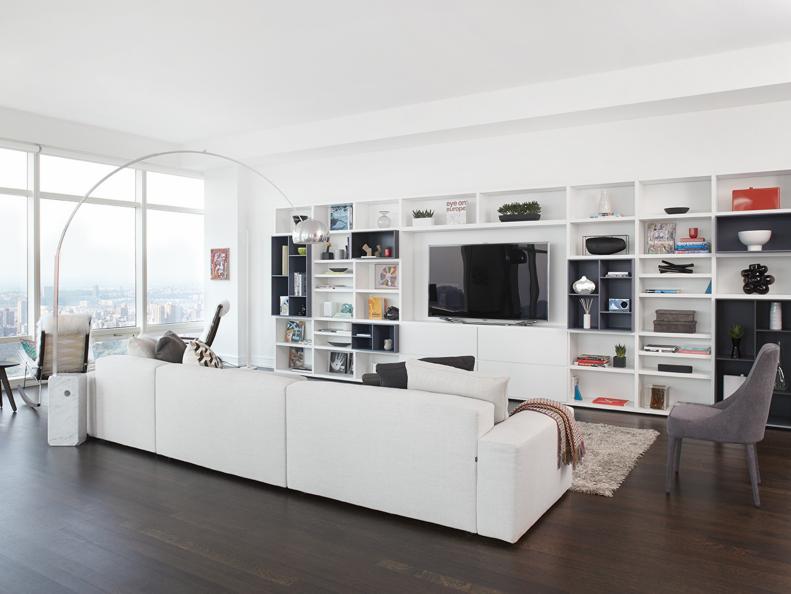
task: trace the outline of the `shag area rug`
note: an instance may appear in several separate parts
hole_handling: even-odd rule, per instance
[[[639,459],[651,446],[660,434],[657,430],[628,428],[602,424],[581,422],[577,421],[583,434],[586,447],[586,454],[581,464],[575,468],[571,490],[577,492],[612,497],[634,467]]]

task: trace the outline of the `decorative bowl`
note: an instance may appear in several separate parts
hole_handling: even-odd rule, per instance
[[[337,273],[343,273],[348,271],[350,269],[347,267],[331,267],[328,269],[332,272]]]
[[[597,237],[590,237],[585,240],[585,246],[589,254],[594,255],[610,255],[625,251],[627,247],[626,241],[622,238],[618,237],[603,236]]]
[[[762,251],[762,247],[771,239],[772,234],[772,230],[747,230],[738,232],[738,237],[741,243],[747,246],[747,251]]]
[[[668,208],[664,208],[665,213],[670,214],[668,215],[679,214],[683,214],[687,213],[690,209],[689,207],[666,207]]]
[[[328,341],[328,344],[340,348],[345,348],[350,346],[352,342],[344,341]]]
[[[298,255],[303,256],[305,256],[307,253],[307,247],[298,247],[297,250]]]

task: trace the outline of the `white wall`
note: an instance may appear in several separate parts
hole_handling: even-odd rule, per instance
[[[347,155],[332,158],[264,165],[267,173],[298,204],[493,190],[571,185],[791,168],[791,155],[786,146],[791,127],[791,102],[778,102],[734,108],[681,114],[519,134],[504,134],[500,136]],[[272,322],[269,316],[269,270],[268,237],[272,230],[272,212],[260,212],[258,200],[268,200],[270,208],[284,205],[258,184],[243,190],[242,195],[256,201],[255,214],[247,219],[255,242],[252,272],[252,298],[254,314],[250,328],[254,338],[253,359],[262,362],[272,359]],[[233,231],[223,219],[214,219],[212,201],[225,199],[207,186],[207,242],[214,237],[213,226],[224,226],[221,236],[232,239]],[[419,250],[414,256],[416,262],[426,258]]]

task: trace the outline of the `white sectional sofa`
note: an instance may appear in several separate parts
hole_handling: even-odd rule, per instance
[[[492,403],[452,395],[328,382],[311,381],[264,372],[239,369],[220,370],[172,364],[131,356],[115,356],[98,359],[89,394],[89,435],[242,477],[512,542],[516,542],[565,492],[571,484],[571,467],[557,468],[557,429],[553,420],[537,413],[522,413],[495,425]]]

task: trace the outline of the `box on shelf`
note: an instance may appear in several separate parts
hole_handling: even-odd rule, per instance
[[[652,384],[647,387],[647,407],[654,410],[667,410],[669,406],[670,387],[666,385],[662,385]]]
[[[756,188],[751,187],[746,189],[734,189],[732,192],[732,211],[766,210],[777,209],[780,207],[780,187]]]
[[[653,324],[655,332],[678,333],[687,333],[692,334],[696,333],[697,327],[697,323],[695,319],[696,313],[694,310],[679,310],[660,309],[656,310],[656,318]]]

